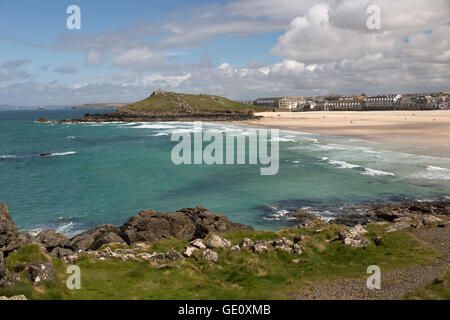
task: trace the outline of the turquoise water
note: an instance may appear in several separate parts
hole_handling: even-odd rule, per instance
[[[20,229],[33,230],[53,228],[70,236],[93,226],[106,223],[119,224],[144,208],[166,211],[201,205],[213,212],[226,214],[231,220],[251,225],[259,229],[274,230],[289,223],[283,216],[285,210],[304,207],[310,207],[327,218],[341,211],[343,206],[372,202],[394,202],[412,198],[427,200],[450,195],[450,158],[425,157],[392,150],[391,146],[354,139],[287,132],[280,132],[280,171],[275,176],[260,176],[260,166],[242,165],[223,166],[217,165],[176,166],[171,161],[171,151],[176,142],[170,142],[170,134],[175,130],[189,130],[193,124],[183,123],[38,124],[34,122],[39,116],[49,119],[61,119],[81,116],[90,110],[62,110],[58,111],[0,111],[0,202],[6,202]],[[206,124],[207,129],[225,130],[225,126],[218,124]],[[39,153],[54,153],[54,157],[38,158]],[[236,131],[244,135],[247,128],[233,126]],[[269,209],[277,204],[278,210]]]

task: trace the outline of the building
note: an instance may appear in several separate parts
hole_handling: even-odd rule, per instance
[[[402,97],[402,95],[396,95],[393,94],[389,95],[367,96],[365,99],[365,104],[364,109],[367,110],[393,110],[397,108],[400,104]]]
[[[339,100],[325,101],[323,110],[328,111],[358,111],[362,110],[364,105],[364,101],[359,99],[353,99],[349,100],[348,99],[344,100]]]
[[[257,98],[257,99],[253,101],[253,105],[257,106],[261,106],[273,108],[278,108],[279,106],[279,101],[283,98],[279,97],[272,97],[270,98]]]
[[[284,109],[295,110],[295,111],[303,109],[303,108],[306,103],[306,99],[303,97],[287,97],[279,100],[279,107],[280,109]]]

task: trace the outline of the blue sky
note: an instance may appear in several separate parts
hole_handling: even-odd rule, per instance
[[[443,41],[449,29],[449,4],[444,0],[432,0],[426,3],[418,0],[399,0],[393,9],[387,0],[375,0],[382,9],[383,31],[369,32],[365,26],[367,0],[281,1],[258,0],[208,1],[164,1],[48,0],[44,1],[0,0],[0,104],[27,105],[54,104],[71,104],[116,101],[133,101],[143,98],[159,87],[167,90],[221,94],[236,99],[252,99],[259,96],[314,95],[333,93],[348,93],[396,91],[447,90],[450,49],[448,44]],[[81,8],[81,30],[67,30],[67,6],[76,4]],[[416,63],[416,70],[406,67],[409,63]],[[414,78],[419,74],[424,80]]]

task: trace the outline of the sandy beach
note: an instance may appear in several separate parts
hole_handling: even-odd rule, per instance
[[[450,111],[444,110],[434,111],[379,111],[357,112],[346,111],[336,112],[263,112],[256,115],[264,117],[258,120],[238,122],[244,125],[267,127],[317,134],[344,136],[391,144],[399,148],[414,148],[413,152],[424,155],[450,158]]]

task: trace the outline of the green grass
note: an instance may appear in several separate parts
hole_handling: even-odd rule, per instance
[[[276,232],[242,231],[227,232],[222,235],[236,244],[243,238],[247,237],[253,240],[274,239],[284,236],[291,238],[302,233],[306,236],[303,244],[305,251],[299,255],[293,255],[272,249],[268,253],[257,255],[245,250],[235,253],[228,249],[215,250],[220,254],[218,263],[210,263],[201,259],[201,251],[196,251],[193,258],[175,262],[167,262],[158,264],[141,261],[131,261],[125,262],[112,258],[101,261],[86,255],[79,259],[75,264],[81,268],[82,289],[70,291],[64,285],[69,275],[64,272],[67,266],[54,259],[57,281],[35,287],[24,275],[18,287],[0,291],[0,295],[24,294],[30,299],[290,299],[294,293],[310,286],[313,281],[355,278],[367,278],[366,270],[369,265],[377,264],[384,271],[401,268],[415,264],[429,264],[439,258],[439,253],[415,239],[406,231],[384,234],[385,226],[374,225],[368,226],[370,240],[377,235],[382,235],[384,244],[377,247],[373,244],[368,249],[358,249],[343,245],[341,241],[334,241],[339,227],[331,225],[326,227],[321,233],[314,234],[312,230],[301,228],[287,228]],[[12,254],[6,258],[7,267],[11,267],[19,263],[34,261],[46,261],[51,258],[36,246],[28,246]],[[181,250],[188,242],[172,239],[167,239],[160,242],[151,244],[145,251],[150,252],[165,252],[171,249]],[[301,259],[299,264],[292,263],[292,259]]]
[[[191,108],[198,111],[221,111],[225,110],[236,111],[244,111],[248,110],[259,111],[264,111],[265,107],[253,106],[244,103],[230,100],[226,98],[212,95],[198,95],[167,92],[163,95],[157,95],[151,96],[145,99],[123,107],[122,110],[147,111],[172,111],[176,110],[177,102],[181,99]]]
[[[434,280],[432,283],[405,296],[404,299],[411,300],[450,300],[450,287],[449,289],[450,281],[450,272],[446,271],[442,276]]]

